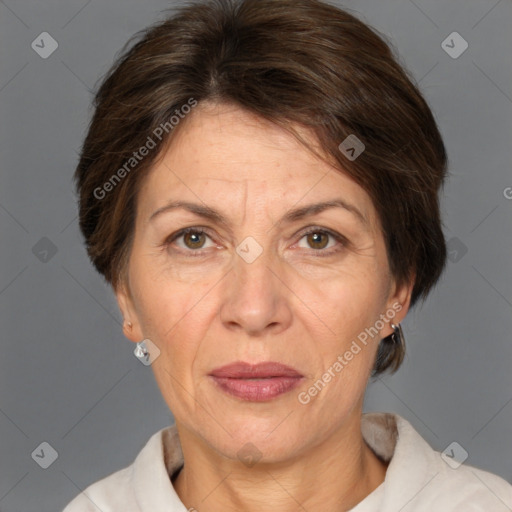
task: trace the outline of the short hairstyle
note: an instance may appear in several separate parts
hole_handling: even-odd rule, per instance
[[[129,41],[99,86],[94,102],[94,113],[82,149],[75,176],[79,200],[79,223],[92,264],[114,288],[118,286],[126,269],[133,237],[137,194],[143,178],[174,132],[170,119],[190,105],[206,101],[231,103],[288,130],[307,145],[296,132],[294,125],[309,128],[315,135],[326,158],[359,184],[371,197],[382,227],[391,272],[398,285],[414,282],[410,305],[425,298],[440,276],[446,263],[446,247],[441,225],[438,193],[446,174],[447,158],[444,144],[431,111],[416,85],[382,36],[348,12],[317,0],[205,0],[181,7],[166,19],[142,31]],[[404,357],[404,346],[388,343],[379,346],[373,376],[389,368],[396,372]],[[339,149],[348,136],[356,136],[364,145],[364,151],[358,156]],[[144,158],[136,159],[133,152],[151,144],[152,149]]]

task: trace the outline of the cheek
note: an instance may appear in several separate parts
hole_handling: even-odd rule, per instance
[[[298,296],[307,297],[304,302],[306,307],[300,306],[300,323],[305,326],[313,343],[312,349],[318,359],[319,364],[313,377],[318,378],[330,369],[336,375],[334,389],[343,381],[343,386],[359,388],[364,385],[366,377],[373,363],[380,338],[374,327],[385,307],[387,283],[375,269],[364,269],[360,267],[357,271],[340,273],[331,279],[320,282],[303,282]]]
[[[200,281],[192,282],[169,277],[161,273],[156,274],[153,268],[138,267],[134,265],[131,280],[134,298],[140,324],[144,335],[154,341],[157,345],[166,346],[172,350],[175,345],[178,347],[190,342],[195,338],[194,333],[199,333],[204,325],[208,306],[208,292],[211,287],[208,282]]]
[[[313,344],[308,348],[311,352],[311,361],[315,361],[312,372],[308,377],[308,381],[302,389],[303,393],[298,398],[301,404],[306,404],[329,424],[334,418],[339,419],[345,416],[364,394],[374,362],[380,336],[369,336],[367,329],[374,325],[382,311],[383,303],[373,290],[372,282],[360,275],[351,275],[322,285],[308,288],[311,308],[322,319],[320,324],[311,313],[304,313],[303,322],[307,329]]]
[[[170,408],[179,411],[182,403],[188,401],[188,395],[183,390],[192,390],[194,386],[194,375],[195,361],[200,353],[201,343],[210,324],[214,320],[215,314],[208,288],[201,285],[161,279],[149,279],[149,273],[134,274],[134,288],[139,321],[144,337],[153,341],[160,351],[160,355],[152,365],[155,378]]]
[[[386,301],[387,282],[375,268],[354,267],[353,269],[340,271],[321,281],[308,281],[296,282],[296,286],[299,291],[297,295],[305,298],[304,304],[324,322],[332,334],[341,333],[346,333],[352,329],[359,327],[367,327],[368,320],[374,322],[379,315]]]

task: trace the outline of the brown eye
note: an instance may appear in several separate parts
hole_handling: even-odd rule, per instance
[[[348,244],[347,239],[342,235],[336,232],[317,227],[315,227],[302,234],[298,244],[298,247],[305,249],[310,249],[310,253],[316,256],[329,256],[340,252],[346,248]]]
[[[165,246],[172,250],[172,249],[176,249],[182,253],[188,253],[188,255],[195,256],[203,254],[203,252],[214,247],[215,245],[209,235],[202,228],[195,228],[186,228],[179,231],[168,237],[165,243]]]
[[[318,232],[313,232],[306,235],[308,243],[312,249],[324,249],[327,245],[329,241],[329,237],[328,233],[317,231]]]
[[[182,235],[185,246],[191,249],[199,249],[204,245],[206,237],[203,232],[196,231],[192,231]]]

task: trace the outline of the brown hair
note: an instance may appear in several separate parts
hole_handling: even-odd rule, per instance
[[[411,304],[426,296],[441,274],[446,261],[446,247],[441,227],[438,193],[446,173],[447,158],[443,142],[430,109],[418,89],[381,36],[351,14],[317,0],[214,0],[195,3],[182,8],[168,18],[137,35],[137,40],[129,42],[101,84],[95,98],[95,111],[82,150],[75,176],[79,197],[79,220],[89,256],[96,268],[115,289],[127,264],[134,227],[137,193],[142,179],[173,132],[168,120],[184,105],[206,100],[233,103],[293,132],[292,123],[308,127],[315,133],[325,154],[367,191],[375,205],[382,226],[392,273],[399,285],[414,281]],[[387,339],[380,345],[374,370],[374,376],[389,368],[396,372],[404,356],[404,346],[391,343]],[[354,135],[365,144],[365,150],[353,161],[338,146],[350,135]],[[134,151],[148,143],[151,138],[156,147],[144,159],[134,162]],[[155,135],[163,125],[168,127],[160,141]]]

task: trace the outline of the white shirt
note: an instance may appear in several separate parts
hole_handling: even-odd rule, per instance
[[[512,512],[512,486],[499,476],[464,464],[456,468],[459,448],[449,450],[444,458],[425,441],[407,420],[396,414],[384,413],[368,413],[362,415],[361,427],[364,440],[377,455],[389,463],[384,482],[349,512]],[[151,437],[130,466],[113,473],[89,486],[69,503],[63,512],[188,512],[176,493],[170,478],[183,464],[183,456],[175,424],[157,432]]]

